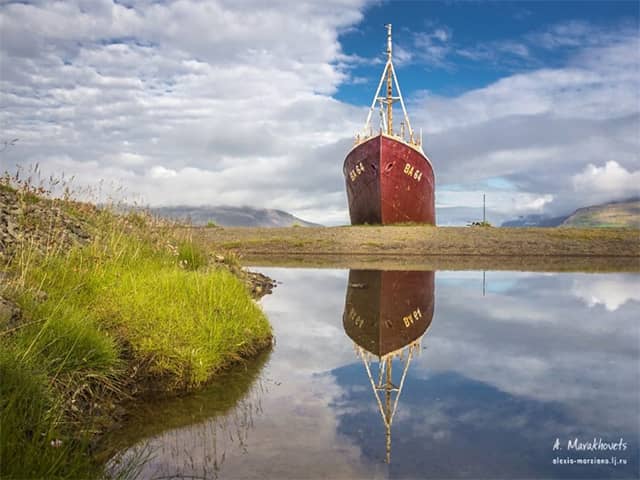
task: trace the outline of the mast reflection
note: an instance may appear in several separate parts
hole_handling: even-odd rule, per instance
[[[343,325],[346,333],[353,340],[356,352],[363,362],[382,417],[386,432],[386,462],[390,464],[391,452],[391,427],[412,357],[420,352],[421,340],[432,321],[434,309],[434,271],[404,271],[350,270],[343,319]],[[395,358],[400,365],[402,372],[396,384],[393,378],[393,362]],[[371,368],[374,362],[378,362],[378,370],[376,378]]]

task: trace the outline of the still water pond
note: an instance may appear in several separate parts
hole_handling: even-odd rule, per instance
[[[273,351],[220,379],[204,391],[187,398],[147,404],[114,441],[122,445],[122,459],[143,458],[140,478],[635,478],[639,477],[640,359],[640,276],[627,274],[552,274],[501,272],[481,272],[396,272],[259,268],[281,284],[261,302],[275,330],[276,342]]]

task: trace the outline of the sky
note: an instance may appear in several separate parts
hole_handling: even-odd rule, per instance
[[[0,0],[0,170],[29,172],[37,166],[42,178],[73,178],[72,186],[100,200],[112,196],[147,205],[235,205],[283,209],[310,221],[331,225],[349,223],[342,164],[357,132],[361,129],[385,62],[386,22],[394,25],[394,63],[413,127],[424,131],[424,149],[435,167],[438,224],[463,224],[476,218],[485,192],[488,220],[495,222],[528,214],[561,215],[583,206],[640,195],[640,5],[637,1],[463,2],[334,0],[324,1],[217,1],[86,0],[17,2]]]

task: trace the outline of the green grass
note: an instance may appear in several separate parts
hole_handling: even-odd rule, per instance
[[[243,283],[225,268],[209,268],[206,253],[198,245],[188,241],[179,242],[176,257],[175,248],[165,247],[150,234],[132,235],[114,235],[106,241],[100,240],[82,248],[74,249],[64,256],[54,256],[30,266],[25,282],[47,293],[47,301],[40,303],[27,301],[27,296],[20,297],[21,306],[56,329],[49,334],[46,328],[38,334],[49,347],[48,336],[58,339],[67,337],[65,329],[73,333],[73,338],[84,341],[91,334],[125,343],[137,362],[143,365],[150,375],[168,377],[171,385],[188,388],[199,385],[229,361],[249,352],[255,343],[263,343],[270,338],[271,330],[261,310],[250,298]],[[103,359],[109,347],[105,344],[90,349],[95,360]],[[80,331],[79,326],[88,326],[88,331]],[[93,358],[86,354],[82,358]]]
[[[69,426],[65,424],[63,403],[60,399],[56,390],[52,387],[45,369],[38,364],[36,355],[24,357],[19,350],[7,348],[5,344],[0,344],[0,444],[0,472],[2,478],[74,478],[85,477],[89,474],[96,474],[98,470],[88,456],[88,438],[82,435],[68,436]]]
[[[88,453],[94,432],[104,428],[114,407],[133,387],[164,391],[193,389],[202,385],[232,362],[252,354],[271,342],[271,328],[261,309],[252,301],[244,284],[225,267],[210,265],[206,250],[189,239],[179,239],[166,230],[157,235],[138,214],[121,216],[71,205],[75,213],[90,212],[94,238],[89,244],[68,249],[53,249],[44,254],[28,241],[20,245],[11,263],[4,267],[9,276],[0,293],[14,301],[22,310],[22,320],[18,325],[0,324],[0,421],[0,478],[71,478],[100,476],[100,470]],[[47,237],[57,237],[54,230]]]
[[[14,188],[11,186],[4,183],[0,182],[0,191],[5,192],[15,192],[15,188]]]
[[[180,241],[178,248],[178,261],[180,265],[190,270],[196,270],[203,267],[208,263],[207,252],[197,244],[196,244],[191,240],[187,241]]]

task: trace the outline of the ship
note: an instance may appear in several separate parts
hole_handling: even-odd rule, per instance
[[[424,152],[422,144],[422,133],[415,135],[410,123],[392,60],[392,25],[387,24],[387,60],[362,131],[356,135],[355,143],[346,156],[343,166],[351,225],[414,223],[435,225],[435,177],[432,163]],[[393,104],[400,103],[403,115],[399,130],[394,132],[393,115]],[[374,130],[372,120],[378,106],[380,127]]]
[[[434,313],[434,287],[435,275],[433,271],[402,271],[350,270],[343,317],[343,326],[346,334],[353,341],[357,356],[362,360],[385,428],[386,464],[391,463],[391,429],[411,360],[421,352],[421,341],[432,321]],[[375,373],[374,363],[379,367]]]

